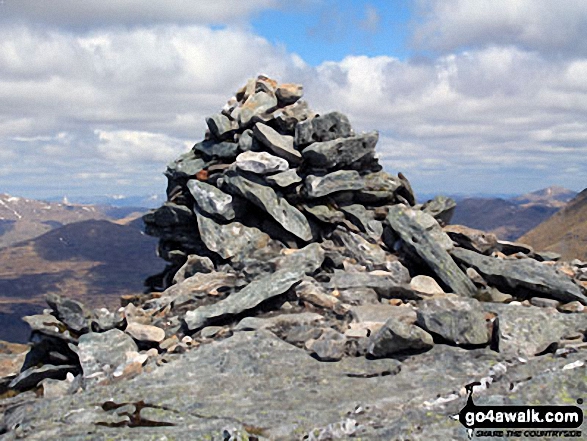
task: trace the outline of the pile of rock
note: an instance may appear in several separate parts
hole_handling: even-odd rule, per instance
[[[403,364],[439,346],[474,352],[483,349],[504,362],[550,353],[562,356],[586,347],[587,314],[580,314],[587,303],[584,262],[561,263],[551,253],[539,253],[522,244],[500,241],[493,235],[449,224],[455,202],[442,196],[418,205],[409,182],[401,173],[397,176],[383,172],[375,154],[378,133],[355,134],[346,115],[335,112],[317,116],[302,99],[302,87],[259,76],[243,86],[219,113],[208,118],[206,138],[166,167],[168,203],[144,216],[147,233],[160,238],[158,254],[170,263],[163,274],[149,278],[150,292],[140,297],[126,297],[119,312],[88,311],[79,302],[53,297],[49,299],[50,311],[26,319],[33,329],[32,347],[19,374],[8,378],[9,390],[42,390],[46,396],[64,395],[114,384],[131,377],[142,378],[181,354],[209,346],[223,348],[223,340],[280,348],[283,341],[321,361],[349,360],[344,369],[351,378],[368,378],[398,374]],[[176,424],[149,411],[156,405],[145,401],[107,405],[86,424],[133,427]],[[18,413],[5,416],[4,430],[14,430],[32,417]],[[375,370],[364,363],[380,359],[395,361]],[[254,360],[257,349],[252,346],[246,350]]]

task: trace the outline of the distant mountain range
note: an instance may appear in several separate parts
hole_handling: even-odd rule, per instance
[[[578,193],[559,187],[550,187],[546,189],[506,199],[498,198],[471,198],[457,199],[457,205],[451,223],[464,225],[496,234],[500,239],[512,241],[517,239],[549,218],[560,209]]]
[[[9,244],[0,250],[0,340],[27,342],[29,332],[28,325],[21,321],[21,316],[39,313],[46,307],[44,299],[46,294],[53,293],[77,299],[92,307],[107,307],[113,311],[120,306],[120,296],[124,294],[141,294],[144,290],[143,282],[146,278],[161,271],[166,264],[156,256],[157,240],[142,233],[142,223],[138,212],[121,219],[106,219],[109,212],[105,207],[73,206],[65,204],[51,204],[32,200],[3,198],[1,206],[16,218],[9,229],[0,235],[0,241]],[[12,244],[16,238],[35,235],[42,230],[42,235]]]
[[[533,246],[537,250],[553,251],[562,255],[563,259],[570,260],[577,258],[587,262],[587,189],[585,189],[567,204],[559,211],[547,220],[521,237],[521,241]]]

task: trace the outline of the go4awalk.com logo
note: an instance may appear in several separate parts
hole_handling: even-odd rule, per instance
[[[527,405],[513,406],[478,406],[473,402],[472,393],[474,384],[467,386],[468,396],[466,406],[458,413],[458,421],[468,429],[469,438],[475,437],[534,438],[576,438],[583,439],[580,428],[583,422],[583,410],[577,406],[562,405],[534,406]],[[583,404],[583,400],[579,399],[576,404]]]

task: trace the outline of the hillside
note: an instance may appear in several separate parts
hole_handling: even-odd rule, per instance
[[[155,255],[156,241],[140,232],[140,224],[136,222],[124,227],[105,220],[87,220],[69,224],[50,231],[34,239],[0,250],[0,320],[3,325],[0,329],[0,340],[25,342],[28,337],[28,330],[20,320],[22,316],[40,312],[45,307],[44,296],[51,292],[77,299],[93,307],[106,306],[113,310],[119,306],[119,297],[124,294],[142,293],[144,289],[143,282],[145,278],[163,269],[164,263]]]
[[[466,198],[458,201],[451,223],[464,225],[496,234],[502,240],[515,240],[549,218],[575,196],[576,192],[559,187],[551,187],[509,199],[495,198]]]
[[[571,260],[575,258],[585,261],[587,260],[587,189],[585,189],[556,214],[521,237],[520,241],[530,244],[537,250],[553,251],[561,254],[564,259]]]

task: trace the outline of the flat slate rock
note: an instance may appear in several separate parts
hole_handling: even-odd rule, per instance
[[[472,251],[456,247],[451,253],[457,260],[475,269],[489,282],[505,292],[512,291],[519,287],[528,289],[537,293],[541,296],[558,300],[564,303],[578,301],[587,306],[587,297],[581,287],[573,282],[571,278],[558,272],[554,268],[543,264],[533,259],[502,259],[488,256],[484,256]]]
[[[289,163],[284,159],[266,152],[259,152],[247,151],[238,155],[236,159],[235,164],[239,169],[261,175],[279,172],[283,172],[289,169]]]
[[[199,209],[206,214],[224,221],[232,221],[235,217],[235,213],[233,205],[233,199],[231,195],[225,193],[213,185],[193,179],[187,181],[187,187],[194,199]]]
[[[20,373],[10,382],[9,387],[21,391],[30,389],[36,387],[38,383],[45,379],[49,379],[64,380],[68,372],[77,372],[80,367],[73,365],[54,365],[46,364],[40,367],[32,367]]]
[[[306,177],[305,184],[305,188],[309,198],[317,198],[325,196],[335,192],[353,190],[360,190],[363,186],[363,182],[358,172],[354,170],[341,170],[321,176],[310,175]]]
[[[461,269],[455,263],[442,244],[447,241],[452,243],[446,234],[442,232],[436,221],[429,215],[420,211],[411,209],[402,204],[389,207],[387,221],[394,232],[399,235],[408,249],[419,256],[434,272],[438,277],[458,295],[469,297],[473,296],[476,292],[475,286]],[[446,239],[437,240],[442,234]],[[387,243],[388,247],[393,248],[393,244]]]
[[[457,345],[487,345],[491,338],[486,324],[484,312],[481,305],[477,300],[469,298],[458,298],[442,297],[423,301],[418,305],[417,316],[417,324],[422,328],[432,334],[439,336],[444,340]]]
[[[431,349],[434,344],[432,336],[422,329],[418,327],[390,317],[385,323],[377,332],[370,337],[368,348],[368,353],[375,357],[388,357],[408,351],[421,351]]]
[[[306,218],[301,212],[291,205],[283,198],[278,196],[276,192],[270,187],[253,182],[237,174],[233,174],[224,178],[224,184],[231,191],[248,200],[265,211],[284,228],[291,233],[303,240],[308,241],[312,240],[312,233],[311,228]]]
[[[320,142],[349,137],[352,135],[352,130],[351,125],[347,117],[343,114],[339,112],[331,112],[327,114],[318,116],[311,119],[298,123],[295,132],[295,141],[297,146],[302,148],[313,142]]]
[[[271,185],[283,188],[286,188],[294,184],[302,182],[302,178],[298,174],[296,169],[288,169],[288,170],[265,177],[266,182]]]
[[[482,303],[484,310],[497,315],[499,324],[498,345],[499,352],[509,357],[532,357],[545,351],[550,347],[557,344],[563,337],[579,332],[584,334],[587,330],[587,314],[568,315],[552,309],[546,309],[541,307],[490,303]]]
[[[364,158],[373,156],[375,151],[375,146],[378,140],[378,132],[371,132],[366,134],[344,138],[340,138],[323,142],[316,142],[308,146],[302,151],[302,155],[305,161],[316,168],[323,168],[329,170],[335,168],[345,168]]]
[[[302,156],[300,152],[294,148],[293,137],[288,135],[283,135],[267,125],[260,123],[256,123],[253,129],[253,136],[262,144],[270,150],[276,155],[287,160],[290,164],[295,165],[299,164],[302,160]]]
[[[202,240],[208,249],[216,253],[224,259],[228,259],[238,255],[246,254],[248,252],[266,247],[272,239],[268,235],[255,227],[248,227],[240,223],[235,221],[228,224],[220,224],[212,219],[197,213],[198,227]]]
[[[202,306],[187,312],[184,320],[189,330],[197,330],[224,316],[234,315],[253,308],[264,301],[284,293],[301,281],[305,274],[315,272],[321,265],[324,258],[324,253],[318,244],[312,244],[287,256],[282,263],[282,268],[270,274],[258,277],[240,291],[232,294],[226,298],[208,306]]]

